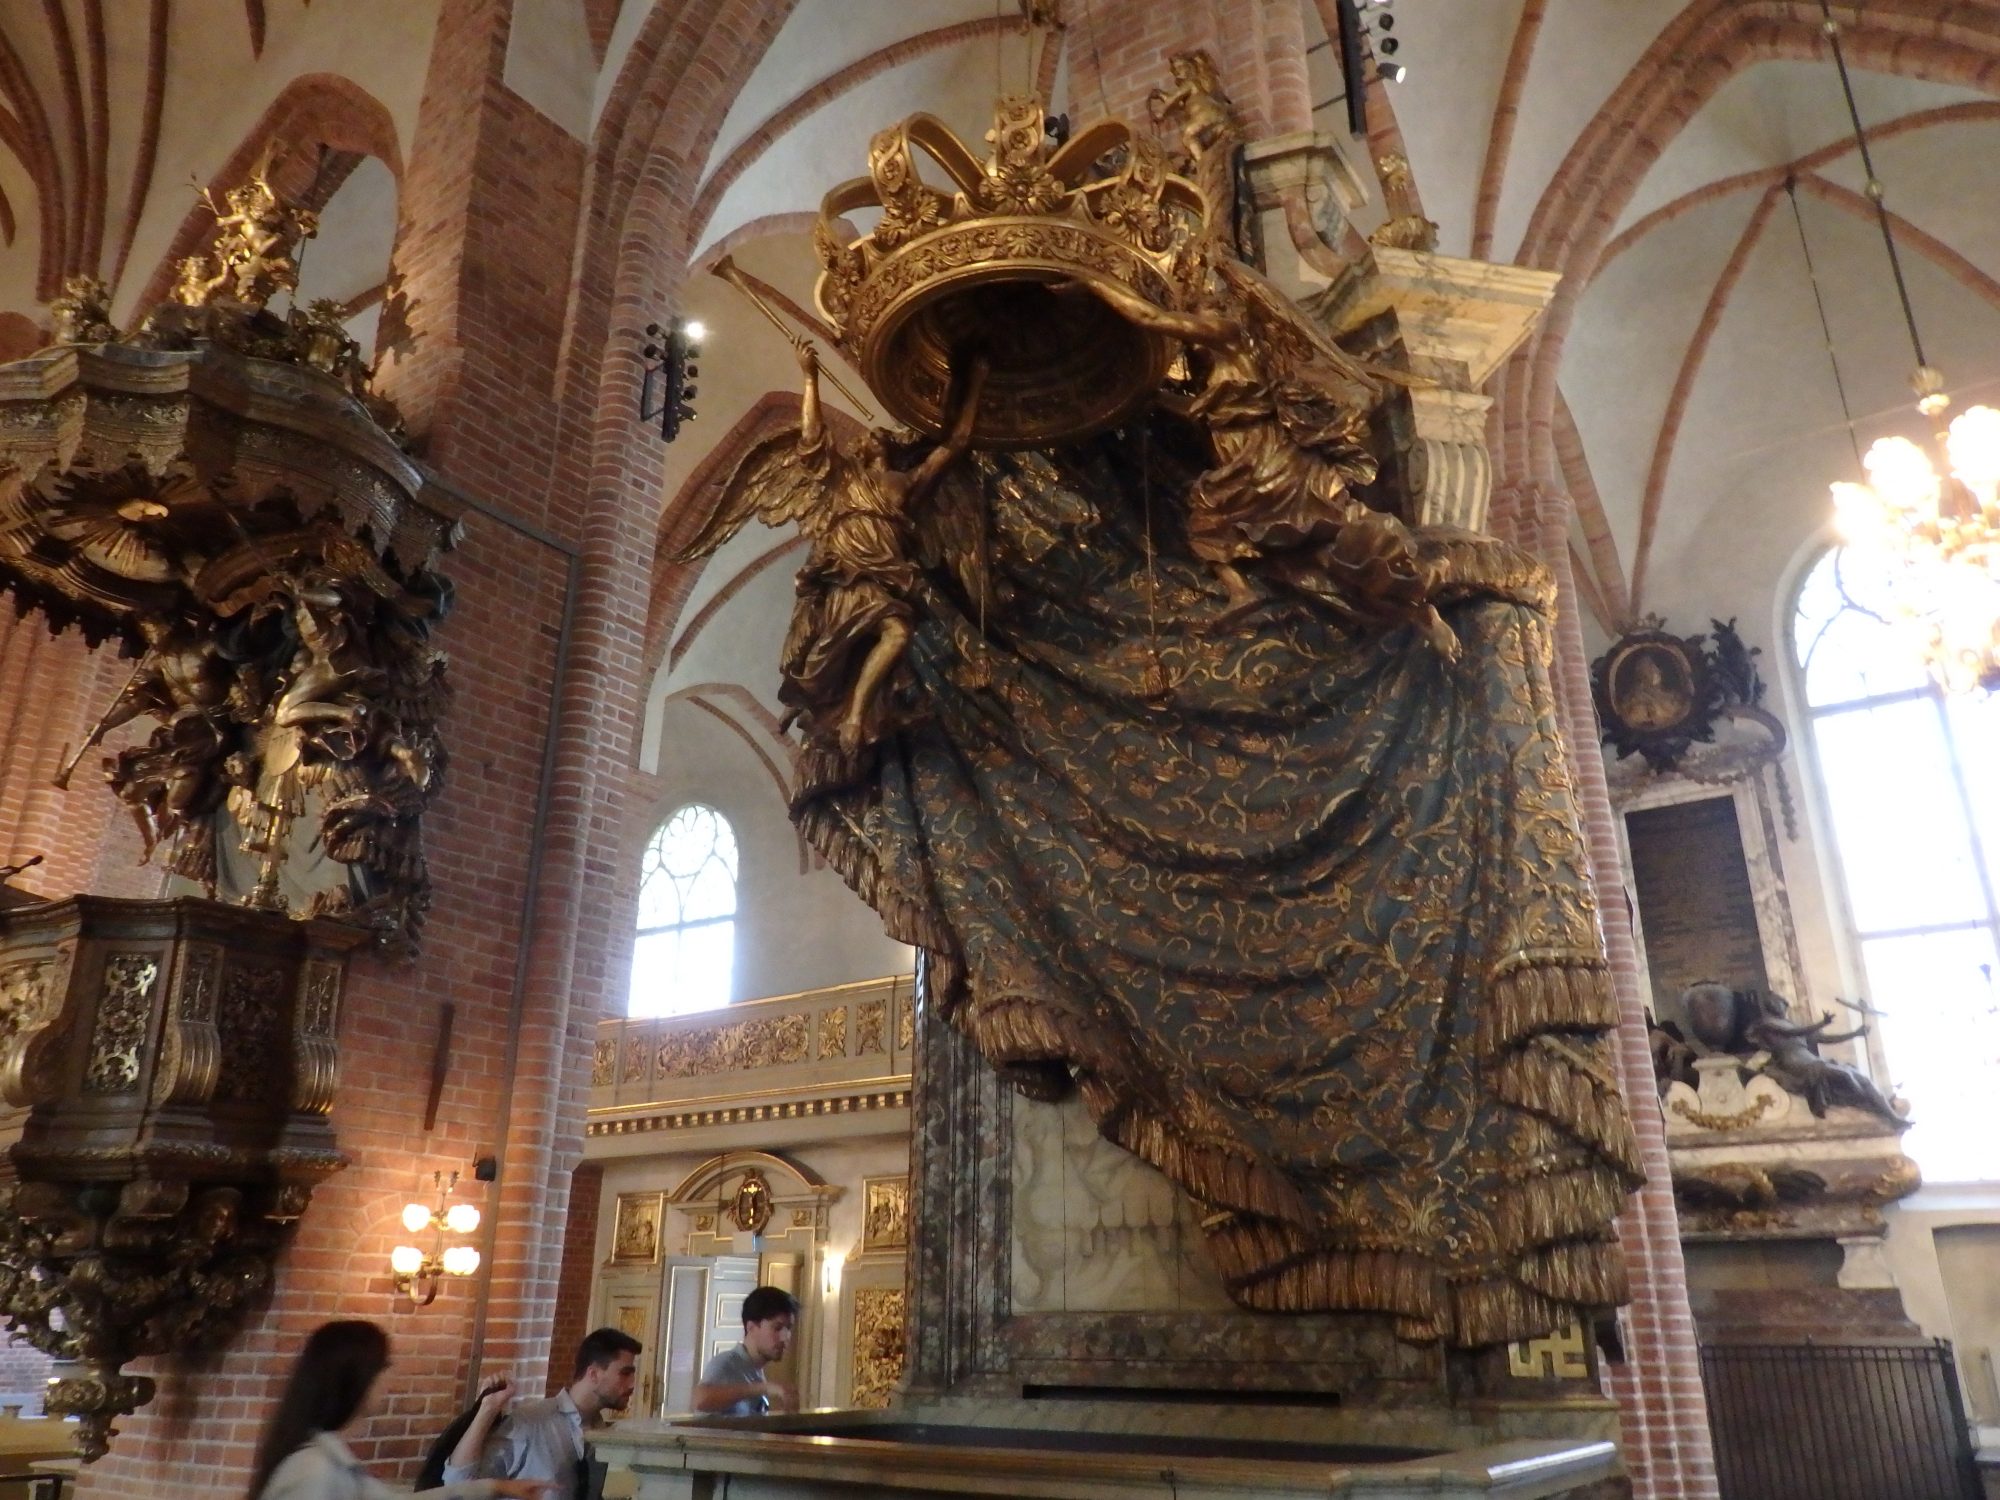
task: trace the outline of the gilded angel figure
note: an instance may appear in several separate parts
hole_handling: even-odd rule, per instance
[[[1168,64],[1174,87],[1171,91],[1155,88],[1148,96],[1148,111],[1154,122],[1163,124],[1179,116],[1182,152],[1190,168],[1198,171],[1206,155],[1232,142],[1239,129],[1233,106],[1223,90],[1218,69],[1207,52],[1196,50],[1172,55]]]
[[[1138,326],[1190,345],[1192,388],[1163,391],[1161,405],[1205,429],[1214,461],[1189,490],[1187,525],[1190,548],[1224,583],[1230,613],[1246,612],[1259,601],[1242,570],[1251,568],[1356,618],[1377,623],[1415,623],[1442,655],[1456,656],[1456,641],[1430,601],[1439,579],[1401,522],[1356,500],[1351,487],[1372,482],[1378,469],[1367,445],[1367,417],[1379,394],[1367,370],[1299,317],[1279,291],[1241,263],[1219,256],[1212,286],[1190,312],[1168,310],[1109,280],[1092,281],[1086,289]]]
[[[226,208],[219,206],[205,188],[199,195],[216,218],[217,235],[214,244],[215,272],[201,289],[204,299],[225,287],[246,306],[261,308],[278,290],[297,290],[297,265],[291,249],[300,240],[316,236],[319,218],[313,211],[288,203],[270,183],[261,166],[248,181],[225,194]],[[196,286],[191,272],[182,265],[182,284],[175,295],[185,303]]]
[[[919,579],[912,527],[951,465],[968,451],[987,368],[983,359],[973,361],[947,411],[953,414],[945,441],[911,464],[911,446],[883,429],[873,430],[847,451],[834,442],[823,419],[817,352],[808,340],[794,341],[805,382],[799,426],[759,443],[739,464],[694,539],[675,555],[683,562],[708,556],[725,544],[753,515],[772,527],[796,521],[812,546],[796,580],[797,601],[783,651],[779,696],[810,742],[831,742],[850,760],[884,733],[883,689],[911,639]]]

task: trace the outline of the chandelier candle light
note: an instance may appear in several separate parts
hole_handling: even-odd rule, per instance
[[[430,1252],[413,1245],[399,1245],[390,1253],[396,1291],[418,1307],[429,1305],[438,1294],[442,1276],[469,1277],[480,1268],[479,1250],[465,1243],[444,1245],[444,1235],[469,1236],[481,1225],[480,1209],[469,1203],[448,1203],[449,1194],[456,1188],[458,1173],[453,1171],[447,1184],[442,1173],[432,1173],[436,1205],[413,1201],[405,1205],[401,1215],[404,1227],[414,1235],[430,1229],[434,1238]]]
[[[1944,416],[1950,406],[1942,375],[1925,358],[1878,178],[1867,146],[1840,42],[1840,29],[1826,0],[1821,0],[1824,27],[1841,80],[1866,178],[1866,195],[1874,203],[1917,365],[1913,381],[1918,409],[1933,425],[1935,445],[1945,458],[1943,474],[1922,446],[1901,436],[1878,439],[1862,461],[1869,481],[1833,483],[1837,526],[1850,546],[1877,554],[1900,579],[1905,612],[1921,639],[1933,673],[1949,692],[2000,691],[2000,410],[1971,406],[1946,426]]]

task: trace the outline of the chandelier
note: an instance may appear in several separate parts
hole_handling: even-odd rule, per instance
[[[1825,34],[1840,76],[1856,141],[1917,365],[1913,381],[1919,411],[1933,427],[1932,450],[1901,436],[1879,439],[1862,460],[1868,481],[1832,484],[1837,526],[1848,546],[1874,554],[1895,584],[1904,622],[1916,636],[1934,675],[1949,692],[2000,691],[2000,410],[1974,405],[1945,425],[1950,403],[1942,376],[1925,357],[1884,200],[1858,112],[1840,40],[1840,28],[1826,0],[1820,0]]]
[[[1901,436],[1877,440],[1862,461],[1869,481],[1833,484],[1838,529],[1849,545],[1876,553],[1890,565],[1911,624],[1917,630],[1934,673],[1949,692],[2000,691],[2000,412],[1988,406],[1971,406],[1945,427],[1941,419],[1949,401],[1939,388],[1922,394],[1918,407],[1939,426],[1934,442],[1944,456],[1943,473],[1923,446]],[[1934,377],[1936,372],[1924,366],[1919,377]]]

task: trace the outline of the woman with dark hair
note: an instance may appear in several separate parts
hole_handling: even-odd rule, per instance
[[[379,1410],[389,1358],[388,1337],[380,1327],[366,1321],[350,1320],[324,1324],[309,1337],[259,1444],[248,1500],[388,1500],[397,1493],[368,1474],[343,1441]],[[543,1481],[481,1479],[426,1491],[440,1500],[539,1500],[549,1486]]]

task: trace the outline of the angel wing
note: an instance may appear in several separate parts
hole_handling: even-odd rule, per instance
[[[711,507],[690,541],[673,551],[672,561],[689,562],[711,555],[738,533],[752,516],[773,527],[800,520],[809,532],[822,495],[837,478],[835,468],[845,462],[826,433],[813,446],[801,443],[801,429],[794,424],[752,446],[721,485],[712,491]]]
[[[987,485],[992,476],[988,461],[978,458],[958,464],[935,486],[929,503],[920,507],[911,522],[916,560],[926,571],[947,565],[960,585],[968,609],[976,620],[988,614],[993,600],[989,597]]]

